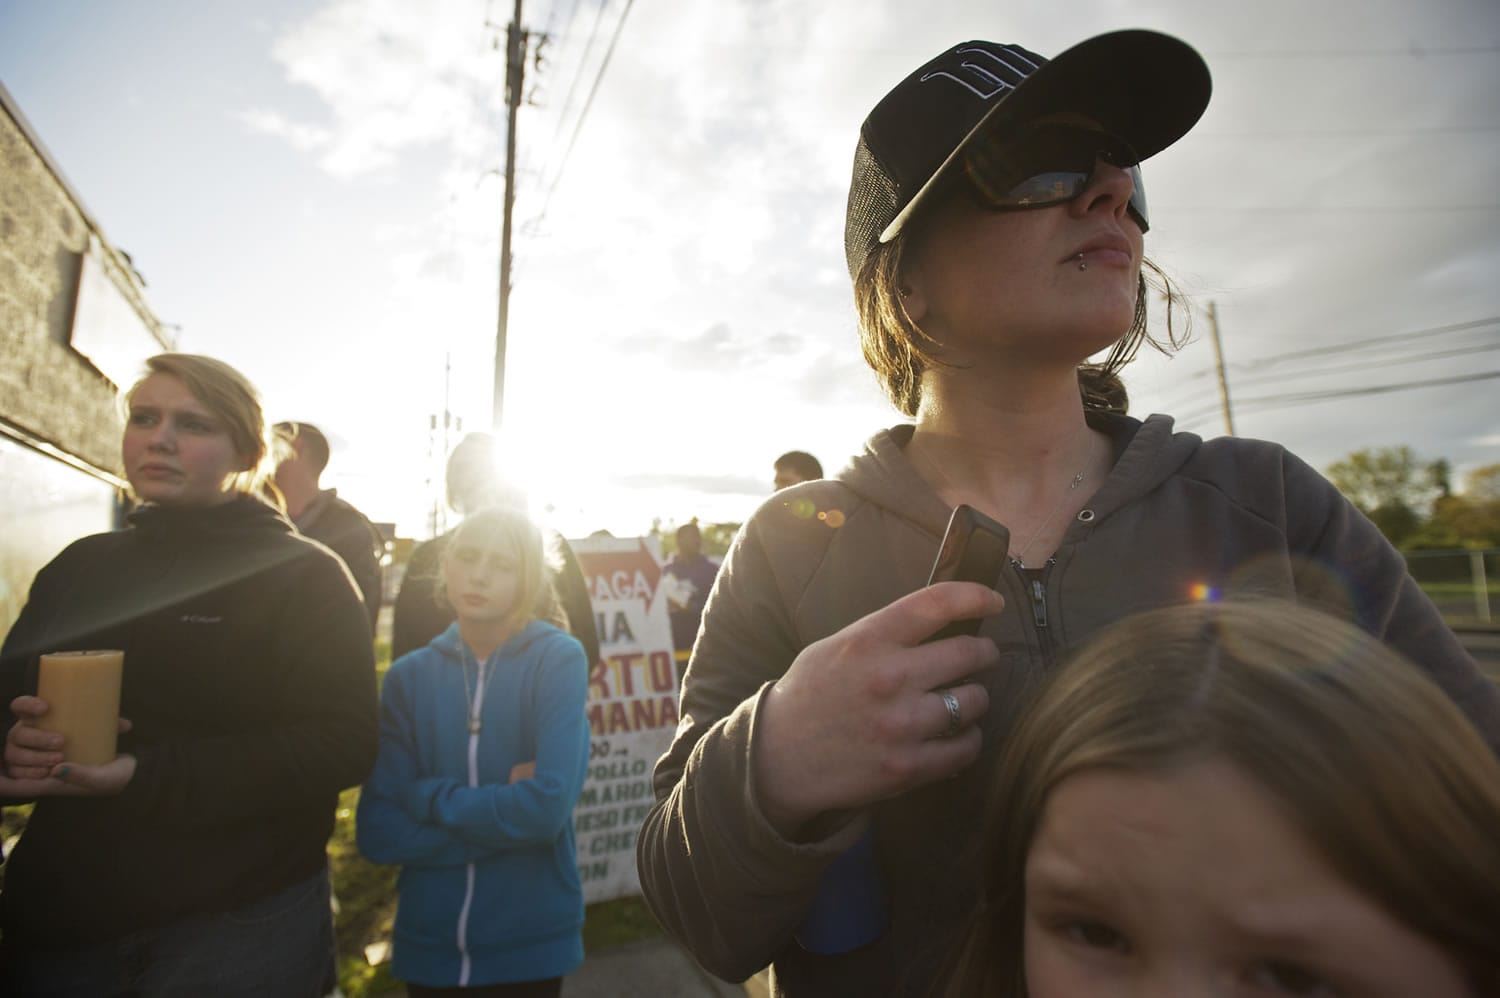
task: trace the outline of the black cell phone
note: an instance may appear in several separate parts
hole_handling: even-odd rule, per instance
[[[1006,527],[967,505],[960,504],[953,510],[927,583],[932,584],[945,581],[968,581],[994,587],[998,581],[1007,559],[1010,533]],[[927,640],[934,641],[958,635],[976,635],[983,618],[953,621]]]

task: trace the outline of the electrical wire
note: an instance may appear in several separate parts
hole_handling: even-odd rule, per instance
[[[559,113],[558,120],[549,143],[549,149],[555,149],[562,134],[569,110],[572,106],[578,85],[584,76],[589,57],[601,27],[603,12],[608,5],[607,0],[601,0],[596,9],[596,13],[579,60],[578,69],[573,75]],[[546,175],[551,162],[550,157],[541,174]]]
[[[1500,204],[1394,205],[1390,204],[1370,205],[1188,205],[1167,203],[1161,207],[1161,214],[1193,215],[1226,214],[1268,216],[1298,216],[1334,214],[1382,215],[1444,214],[1500,212]]]
[[[1422,135],[1485,134],[1500,131],[1500,125],[1478,123],[1474,124],[1442,125],[1404,128],[1387,126],[1375,128],[1279,129],[1252,129],[1231,131],[1193,130],[1194,142],[1206,139],[1247,139],[1291,138],[1299,140],[1316,139],[1341,139],[1355,137],[1404,137]]]
[[[1439,351],[1385,358],[1373,359],[1357,364],[1283,372],[1272,372],[1235,380],[1235,388],[1251,387],[1281,380],[1336,374],[1355,373],[1375,368],[1406,364],[1418,364],[1451,357],[1500,350],[1500,341],[1491,343],[1479,344]]]
[[[1299,371],[1274,371],[1235,380],[1235,391],[1296,378],[1316,378],[1331,374],[1350,374],[1397,365],[1412,365],[1445,359],[1449,357],[1461,357],[1500,349],[1500,341],[1492,344],[1474,344],[1447,350],[1433,350],[1420,354],[1406,354],[1396,357],[1384,357],[1350,365],[1339,365],[1332,368],[1310,368]],[[1205,400],[1205,392],[1196,392],[1178,402],[1177,409]]]
[[[566,166],[601,84],[623,30],[624,25],[633,6],[634,0],[626,0],[625,6],[618,21],[595,78],[594,82],[577,120],[574,129],[543,202],[541,209],[531,224],[539,226],[544,219],[552,198],[555,194]]]
[[[1389,343],[1394,343],[1462,332],[1500,324],[1500,315],[1485,318],[1375,337],[1365,337],[1301,351],[1274,354],[1270,356],[1231,362],[1225,365],[1226,371],[1252,371],[1306,357],[1361,350]],[[1185,382],[1213,376],[1216,369],[1209,367],[1191,373],[1178,380]]]
[[[1416,389],[1482,381],[1500,377],[1500,370],[1472,374],[1338,390],[1298,393],[1233,399],[1232,409],[1238,414],[1246,409],[1256,412],[1342,398],[1389,393]],[[1179,417],[1181,422],[1188,422],[1202,418],[1217,411],[1221,406],[1217,405]]]
[[[554,2],[549,8],[547,21],[542,33],[549,36],[561,33],[561,29],[554,31],[554,26],[559,23],[558,13],[559,5]],[[560,23],[565,26],[571,23],[573,17],[576,12],[578,0],[571,0],[567,15],[560,19]]]
[[[1420,339],[1470,330],[1500,324],[1500,315],[1486,318],[1426,328],[1408,332],[1360,339],[1240,362],[1229,366],[1249,370],[1253,370],[1301,358],[1369,348],[1380,344]]]
[[[1391,357],[1366,358],[1359,364],[1301,372],[1267,371],[1285,363],[1337,353],[1343,354],[1376,347],[1385,347],[1476,330],[1500,324],[1500,315],[1480,319],[1422,328],[1401,333],[1371,337],[1226,364],[1226,371],[1266,372],[1248,379],[1248,384],[1263,384],[1272,380],[1321,374],[1342,374],[1397,363],[1418,363],[1464,353],[1481,352],[1498,348],[1500,344],[1467,344],[1457,348]],[[1187,422],[1213,413],[1223,406],[1216,387],[1205,386],[1206,391],[1194,392],[1170,405],[1162,406],[1162,411],[1184,413],[1179,418]],[[1236,410],[1281,397],[1233,398],[1232,403]],[[1215,375],[1217,370],[1211,367],[1191,373],[1183,381],[1196,380]],[[1236,387],[1246,383],[1247,379],[1237,378],[1232,382]],[[1421,387],[1423,383],[1411,382],[1412,387]],[[1294,400],[1286,404],[1302,404]]]
[[[1278,372],[1273,371],[1234,380],[1235,390],[1289,379],[1353,373],[1400,364],[1418,364],[1453,357],[1500,350],[1500,341],[1490,343],[1472,344],[1450,349],[1369,359],[1356,364]],[[1177,400],[1169,407],[1169,411],[1195,405],[1217,392],[1216,387],[1204,386],[1204,390],[1191,393]],[[1214,370],[1210,369],[1206,372],[1195,372],[1193,378],[1205,373],[1212,374]]]
[[[1414,44],[1406,48],[1361,50],[1353,49],[1335,49],[1280,51],[1214,51],[1205,55],[1211,60],[1216,59],[1273,59],[1277,60],[1351,58],[1382,58],[1401,57],[1414,58],[1500,54],[1500,46],[1494,45],[1468,46],[1445,46],[1425,47]]]

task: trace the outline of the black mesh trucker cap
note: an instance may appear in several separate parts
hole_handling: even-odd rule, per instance
[[[1142,159],[1161,151],[1186,133],[1205,111],[1212,87],[1208,67],[1194,49],[1173,37],[1147,30],[1124,30],[1090,38],[1049,60],[1019,46],[974,40],[954,46],[910,74],[877,104],[861,127],[846,214],[845,249],[851,276],[857,275],[870,249],[894,238],[940,183],[953,173],[963,153],[979,136],[1053,112],[1075,112],[1095,118],[1105,130],[1127,141]]]

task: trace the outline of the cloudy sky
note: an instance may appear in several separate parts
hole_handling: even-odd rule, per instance
[[[860,361],[840,234],[857,125],[892,84],[937,51],[971,37],[1019,43],[1047,55],[1113,27],[1154,27],[1193,42],[1214,71],[1215,99],[1196,130],[1145,167],[1153,224],[1146,249],[1194,299],[1196,340],[1173,360],[1143,359],[1128,375],[1136,412],[1170,411],[1203,436],[1223,434],[1206,309],[1217,307],[1239,434],[1280,440],[1321,468],[1354,449],[1408,444],[1461,470],[1500,459],[1500,352],[1500,5],[1490,0],[1267,0],[1253,4],[1212,0],[1011,0],[528,0],[522,23],[533,35],[521,127],[504,433],[508,459],[552,521],[570,534],[644,530],[653,519],[741,520],[768,490],[774,456],[805,448],[835,467],[877,429],[898,421]],[[0,78],[112,242],[133,256],[157,315],[176,328],[181,348],[225,357],[260,385],[272,417],[318,422],[336,443],[330,481],[371,515],[423,536],[445,442],[429,425],[447,406],[470,430],[489,426],[502,194],[505,0],[266,0],[253,4],[175,0],[0,0]],[[1424,381],[1443,385],[1307,401],[1310,397]]]

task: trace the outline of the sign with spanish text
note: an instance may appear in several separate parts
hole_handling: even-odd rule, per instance
[[[678,689],[666,596],[663,591],[661,561],[656,538],[601,538],[570,541],[588,583],[600,642],[600,659],[591,666],[587,711],[591,730],[591,766],[574,813],[579,868],[586,904],[639,894],[635,855],[637,832],[654,801],[650,776],[657,760],[668,748],[678,720]]]

